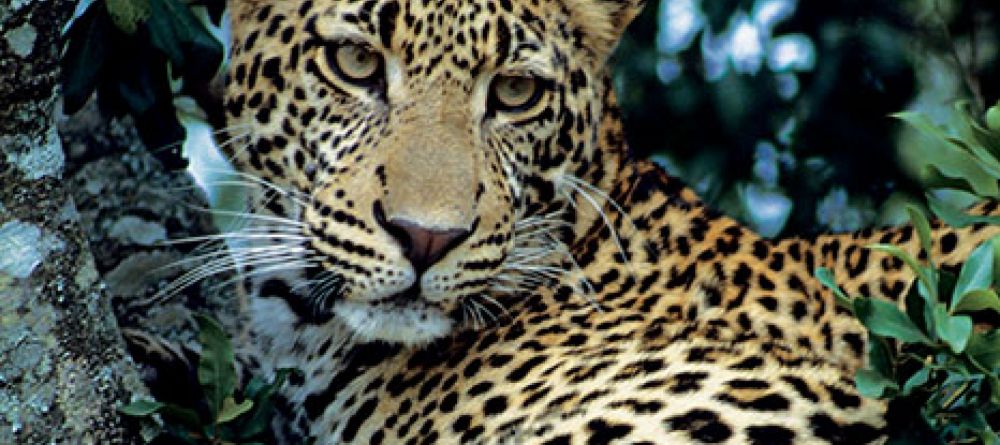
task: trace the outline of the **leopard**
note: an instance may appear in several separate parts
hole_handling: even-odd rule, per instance
[[[279,392],[276,441],[330,444],[529,443],[558,444],[647,443],[884,443],[889,428],[886,401],[862,397],[853,376],[866,363],[867,331],[813,275],[818,267],[828,268],[845,293],[885,299],[901,305],[914,277],[899,259],[866,246],[889,242],[916,256],[922,250],[912,225],[769,240],[711,207],[679,179],[629,151],[611,77],[612,54],[625,28],[645,6],[638,0],[229,0],[232,42],[223,100],[226,117],[224,151],[252,188],[244,227],[235,233],[246,319],[237,339],[251,369],[273,376],[280,369],[297,368]],[[935,221],[931,253],[945,267],[957,267],[975,246],[1000,232],[984,223],[955,229]],[[998,203],[989,200],[972,211],[997,215]]]

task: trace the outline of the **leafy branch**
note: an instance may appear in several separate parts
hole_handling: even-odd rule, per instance
[[[173,96],[179,92],[193,96],[208,113],[210,120],[220,115],[215,109],[219,106],[207,91],[223,64],[224,46],[211,30],[211,14],[221,16],[224,2],[216,0],[93,0],[85,5],[65,30],[66,45],[62,59],[62,90],[65,113],[70,114],[79,110],[96,94],[102,112],[113,115],[132,114],[143,141],[167,168],[178,169],[187,165],[179,151],[178,142],[184,140],[185,132],[176,115]]]
[[[204,407],[191,407],[145,399],[135,401],[118,409],[125,415],[151,420],[158,414],[163,423],[159,436],[171,443],[180,443],[192,445],[213,444],[259,444],[267,436],[274,409],[274,396],[292,370],[288,369],[278,370],[270,384],[255,375],[242,391],[238,390],[234,355],[229,339],[218,322],[204,315],[195,315],[200,330],[198,338],[202,348],[197,365],[197,377],[203,396]]]
[[[997,427],[1000,423],[1000,327],[976,328],[971,315],[1000,318],[1000,236],[987,240],[972,251],[957,275],[939,267],[931,256],[932,236],[930,225],[922,212],[910,207],[908,211],[926,261],[922,262],[898,246],[878,244],[867,247],[899,259],[913,272],[915,279],[901,307],[892,302],[867,296],[848,296],[838,287],[831,271],[822,267],[815,271],[816,278],[833,291],[838,304],[852,312],[869,332],[868,363],[854,376],[859,393],[867,397],[884,399],[918,412],[917,428],[900,430],[901,437],[890,437],[890,443],[907,443],[923,433],[936,436],[940,443],[973,443],[1000,444]],[[940,144],[941,148],[926,170],[932,186],[961,191],[995,200],[1000,194],[1000,104],[990,107],[982,120],[976,119],[966,102],[958,102],[955,107],[957,117],[950,128],[941,128],[919,113],[899,113],[895,115]],[[929,193],[927,199],[931,210],[947,224],[958,227],[974,224],[1000,224],[1000,217],[989,215],[970,215]]]

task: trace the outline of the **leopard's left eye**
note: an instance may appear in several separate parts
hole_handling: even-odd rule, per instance
[[[518,76],[498,75],[492,82],[489,93],[490,97],[488,106],[497,111],[523,111],[535,105],[542,96],[543,88],[540,80],[534,77],[526,76]]]
[[[383,61],[380,55],[370,48],[356,43],[347,42],[327,48],[327,60],[337,75],[346,81],[357,84],[369,84],[381,81]]]

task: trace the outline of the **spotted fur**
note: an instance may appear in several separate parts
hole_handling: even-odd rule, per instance
[[[912,227],[772,241],[707,208],[692,191],[650,163],[628,157],[605,62],[621,32],[642,6],[640,0],[230,0],[234,41],[226,94],[230,153],[240,170],[263,184],[252,200],[249,233],[270,235],[249,243],[267,254],[246,257],[245,280],[251,321],[244,340],[262,371],[295,366],[305,373],[282,389],[281,435],[287,440],[314,439],[321,443],[831,443],[860,444],[884,440],[884,403],[859,397],[852,376],[863,360],[867,335],[811,275],[816,266],[829,267],[846,291],[900,300],[912,278],[900,262],[863,247],[872,242],[892,243],[917,251]],[[491,108],[491,81],[499,76],[530,76],[543,88],[539,102],[521,111]],[[363,84],[345,81],[332,62],[337,47],[360,44],[382,59],[382,74]],[[428,265],[414,259],[396,221],[404,220],[437,233],[465,233]],[[996,229],[977,226],[959,231],[935,225],[935,253],[953,265]],[[978,210],[996,214],[995,202]]]

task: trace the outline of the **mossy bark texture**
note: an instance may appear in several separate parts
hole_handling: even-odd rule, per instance
[[[116,407],[141,385],[131,362],[126,356],[105,288],[99,277],[63,174],[65,158],[56,127],[61,31],[75,4],[68,0],[0,0],[0,444],[33,444],[52,443],[97,444],[134,443],[139,441],[116,412]]]

